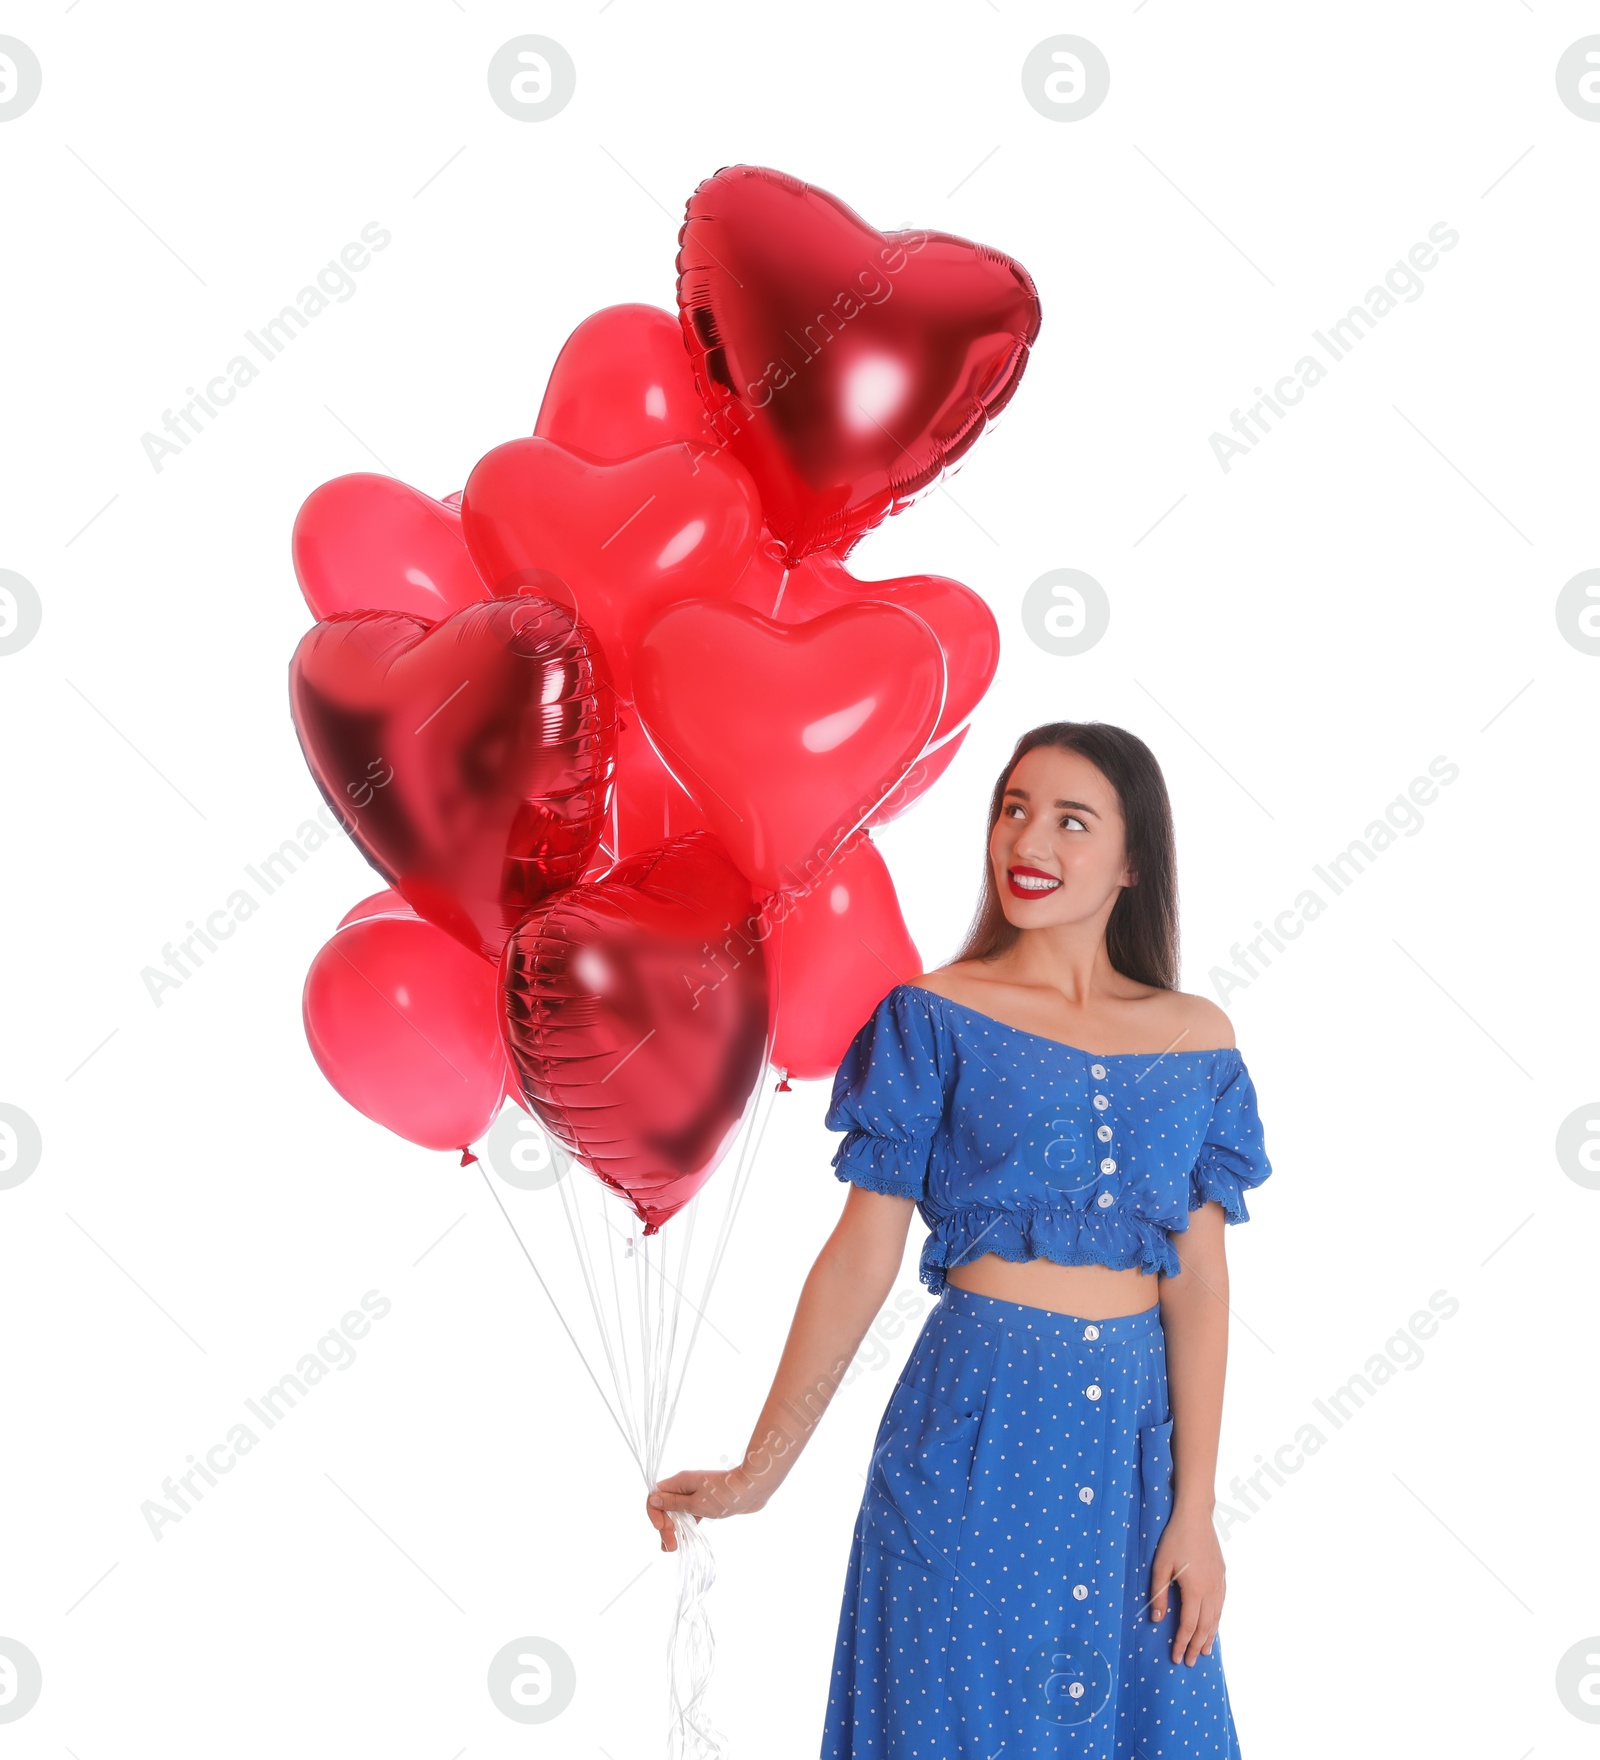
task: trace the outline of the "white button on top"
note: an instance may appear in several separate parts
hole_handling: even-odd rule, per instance
[[[1099,1327],[1093,1324],[1089,1324],[1085,1326],[1083,1337],[1087,1340],[1096,1340],[1099,1336]]]
[[[1078,1493],[1080,1501],[1087,1503],[1091,1502],[1094,1496],[1093,1488],[1088,1486],[1083,1486]]]
[[[1091,1065],[1091,1074],[1095,1080],[1104,1079],[1107,1073],[1106,1068],[1103,1064],[1097,1062]]]
[[[1101,1396],[1102,1391],[1099,1385],[1090,1383],[1085,1390],[1086,1396],[1091,1400],[1098,1400]]]
[[[1075,1599],[1082,1600],[1086,1598],[1089,1592],[1087,1586],[1081,1583],[1073,1586],[1072,1593]]]
[[[1117,1164],[1114,1158],[1106,1157],[1101,1160],[1099,1167],[1100,1173],[1108,1175],[1116,1171]]]
[[[1112,1193],[1101,1193],[1096,1200],[1098,1207],[1103,1208],[1110,1207],[1114,1201]]]
[[[1113,1134],[1111,1128],[1108,1124],[1103,1124],[1097,1128],[1096,1135],[1099,1140],[1104,1142],[1110,1141]]]
[[[1103,1094],[1094,1094],[1092,1101],[1093,1106],[1098,1110],[1105,1110],[1109,1105],[1109,1101]]]
[[[1083,1697],[1086,1689],[1081,1681],[1073,1681],[1067,1689],[1069,1698],[1077,1699]]]

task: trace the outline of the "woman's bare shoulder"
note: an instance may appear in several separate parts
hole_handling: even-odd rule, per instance
[[[1214,1002],[1207,998],[1179,991],[1171,991],[1173,1030],[1182,1037],[1174,1049],[1192,1050],[1225,1049],[1234,1048],[1236,1044],[1234,1029],[1228,1015]]]
[[[975,971],[981,969],[976,961],[959,961],[933,971],[922,973],[907,982],[913,986],[923,988],[954,1002],[971,1004],[974,988],[983,981],[975,977]]]

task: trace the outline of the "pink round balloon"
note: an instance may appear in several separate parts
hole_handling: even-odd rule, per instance
[[[382,915],[360,918],[338,929],[313,960],[302,992],[303,1023],[312,1054],[327,1080],[357,1110],[406,1140],[431,1149],[463,1148],[484,1134],[501,1110],[509,1072],[500,1030],[496,967],[421,918]]]
[[[352,922],[376,916],[397,916],[417,920],[416,914],[400,893],[390,886],[369,896],[350,908],[341,919],[337,927],[342,928]]]

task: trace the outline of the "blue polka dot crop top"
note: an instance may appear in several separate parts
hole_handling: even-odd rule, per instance
[[[931,1233],[921,1254],[920,1279],[933,1292],[944,1288],[946,1267],[993,1253],[1010,1262],[1044,1258],[1061,1264],[1096,1264],[1175,1276],[1182,1270],[1168,1231],[1184,1232],[1190,1212],[1217,1200],[1230,1224],[1249,1219],[1244,1194],[1270,1176],[1254,1087],[1238,1049],[1098,1055],[1004,1023],[917,985],[897,984],[855,1035],[837,1071],[825,1127],[846,1133],[832,1161],[837,1178],[869,1189],[913,1198]]]

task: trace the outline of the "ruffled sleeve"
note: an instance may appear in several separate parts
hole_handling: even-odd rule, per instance
[[[947,1103],[932,1011],[901,985],[886,995],[852,1040],[836,1073],[825,1128],[846,1133],[831,1161],[838,1179],[875,1191],[922,1200],[926,1193],[932,1142]]]
[[[1211,1200],[1220,1202],[1230,1224],[1250,1219],[1244,1193],[1260,1185],[1273,1171],[1266,1152],[1254,1085],[1241,1057],[1235,1057],[1214,1102],[1212,1121],[1190,1177],[1189,1210],[1195,1211]]]

